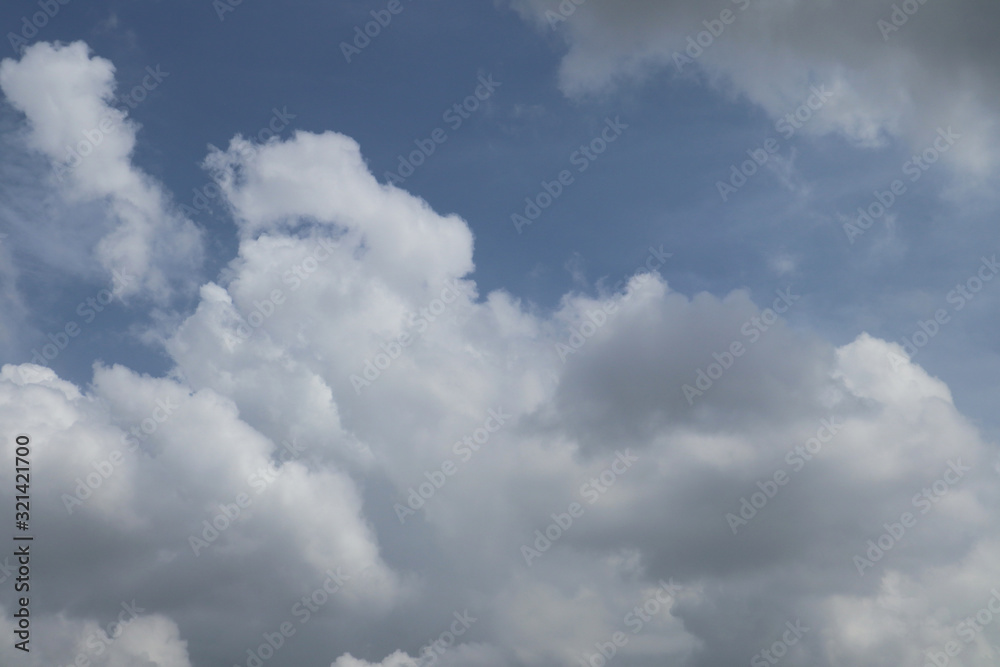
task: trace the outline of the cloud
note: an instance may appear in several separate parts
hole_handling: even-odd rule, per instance
[[[79,658],[81,664],[89,664],[95,667],[129,667],[137,665],[163,667],[191,667],[186,644],[180,637],[176,624],[162,615],[130,615],[135,607],[127,601],[116,610],[127,623],[118,625],[117,620],[103,627],[94,621],[68,618],[63,614],[35,616],[33,622],[37,636],[44,636],[44,642],[31,643],[31,651],[27,654],[4,643],[0,648],[0,654],[7,664],[21,664],[30,667],[41,667],[54,664],[72,663]],[[0,621],[6,636],[13,636],[16,625],[8,620],[6,610]]]
[[[27,117],[26,146],[46,157],[51,168],[47,175],[49,192],[70,205],[97,203],[103,211],[96,223],[103,236],[94,240],[93,252],[110,277],[113,270],[138,276],[138,281],[116,284],[115,292],[122,297],[138,295],[165,303],[178,287],[190,287],[192,273],[201,267],[203,238],[195,224],[178,214],[162,186],[131,163],[139,125],[128,119],[124,105],[114,106],[114,66],[108,60],[92,55],[84,42],[61,45],[42,42],[27,48],[20,60],[4,59],[0,65],[0,88],[11,105]],[[146,90],[152,90],[168,75],[157,68],[145,77]],[[62,220],[63,225],[79,224],[79,215]],[[80,231],[70,228],[66,232],[75,237]]]
[[[838,133],[861,146],[880,146],[893,137],[903,138],[918,153],[931,145],[937,128],[951,126],[965,138],[946,159],[966,177],[987,176],[996,166],[995,158],[986,147],[996,140],[996,115],[1000,108],[1000,54],[991,35],[996,9],[971,2],[928,3],[880,1],[857,4],[759,0],[737,0],[709,6],[693,1],[658,2],[653,0],[562,2],[555,0],[512,0],[511,6],[541,30],[559,30],[569,47],[559,67],[560,88],[570,96],[601,94],[632,81],[647,79],[661,70],[685,77],[702,71],[706,79],[723,90],[745,97],[777,119],[793,111],[810,96],[813,86],[825,86],[834,96],[802,131],[814,134]]]
[[[472,235],[465,223],[455,215],[439,216],[422,200],[393,186],[379,184],[365,166],[358,144],[350,138],[333,132],[319,134],[296,132],[292,140],[283,142],[275,140],[256,149],[241,137],[234,138],[227,151],[213,151],[206,161],[206,166],[221,175],[224,191],[244,235],[252,237],[262,232],[284,230],[314,223],[346,233],[349,240],[364,239],[363,251],[371,254],[366,264],[386,278],[405,280],[414,278],[413,269],[419,269],[421,279],[431,277],[436,285],[449,277],[460,277],[472,271]]]
[[[905,358],[899,346],[864,334],[840,348],[786,324],[775,312],[802,299],[789,287],[769,295],[681,295],[657,275],[637,275],[617,294],[567,294],[553,314],[541,314],[501,290],[480,296],[473,278],[473,237],[465,222],[400,189],[376,183],[353,140],[338,133],[300,133],[256,147],[239,138],[210,157],[240,230],[239,254],[214,281],[201,285],[199,304],[178,326],[157,332],[174,366],[164,378],[97,364],[90,385],[80,388],[42,367],[6,365],[0,372],[0,443],[11,461],[15,434],[31,433],[36,518],[51,553],[74,552],[40,580],[38,615],[98,622],[132,598],[162,622],[137,640],[155,663],[183,665],[182,641],[194,664],[242,664],[270,652],[270,664],[404,667],[427,659],[427,646],[444,665],[571,665],[612,646],[622,664],[711,666],[750,661],[798,627],[788,664],[899,664],[957,635],[956,623],[986,604],[996,580],[995,452],[954,404],[948,386]],[[0,495],[11,503],[12,470],[5,468]],[[67,642],[57,660],[68,661],[77,645]],[[995,642],[998,623],[977,635]]]
[[[336,660],[331,667],[415,667],[418,663],[402,652],[395,652],[380,663],[374,663],[356,659],[348,654]]]
[[[330,667],[416,667],[433,664],[443,667],[458,667],[463,664],[472,667],[498,667],[504,664],[497,650],[487,646],[472,644],[466,644],[450,649],[443,649],[439,651],[432,649],[423,657],[412,657],[400,651],[395,652],[389,655],[381,662],[370,662],[355,658],[348,653],[336,660]]]

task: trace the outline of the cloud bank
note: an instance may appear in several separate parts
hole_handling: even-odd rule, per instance
[[[82,653],[95,665],[445,665],[596,665],[612,657],[627,665],[840,664],[918,664],[958,647],[964,665],[991,665],[998,637],[993,598],[1000,581],[995,450],[956,409],[947,386],[908,360],[900,347],[865,334],[838,348],[777,316],[802,299],[793,286],[776,286],[777,294],[680,295],[657,274],[636,274],[619,292],[565,295],[554,313],[541,313],[502,290],[480,295],[474,279],[474,237],[465,221],[371,175],[356,141],[339,133],[301,133],[257,146],[240,137],[208,156],[239,232],[239,253],[214,281],[201,284],[196,309],[155,332],[173,367],[162,378],[96,362],[91,384],[78,387],[41,366],[7,364],[0,370],[0,442],[9,461],[20,432],[31,436],[39,580],[34,620],[40,649],[24,665],[68,664]],[[76,172],[59,187],[61,195],[104,201],[112,227],[95,250],[109,270],[122,261],[140,275],[146,295],[169,296],[177,260],[198,244],[194,226],[170,213],[169,195],[130,164],[134,135],[127,125],[93,152],[101,167]],[[113,69],[80,45],[42,45],[0,68],[3,92],[27,117],[30,143],[51,159],[104,111]],[[681,10],[628,2],[616,21],[650,26],[641,60],[624,52],[596,75],[575,70],[591,39],[613,40],[616,29],[586,22],[609,7],[593,0],[580,10],[563,84],[572,91],[599,87],[665,50],[657,27]],[[884,127],[920,125],[916,119],[887,120],[882,105],[831,118],[832,125],[866,142]],[[11,609],[5,606],[0,654],[14,656]],[[808,10],[774,2],[761,8],[790,19]],[[12,503],[13,470],[4,467],[0,496]]]

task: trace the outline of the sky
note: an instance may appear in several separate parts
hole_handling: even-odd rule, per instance
[[[15,0],[0,9],[0,490],[10,540],[0,554],[0,664],[33,667],[538,667],[995,665],[1000,647],[1000,419],[997,415],[1000,173],[1000,8],[966,0],[719,0],[523,0],[463,1]]]

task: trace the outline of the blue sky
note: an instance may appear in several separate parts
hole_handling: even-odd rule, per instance
[[[766,293],[783,282],[771,264],[785,254],[798,257],[795,281],[820,303],[812,317],[821,318],[835,305],[854,321],[835,340],[846,340],[865,329],[892,339],[923,313],[908,309],[894,325],[880,302],[894,299],[903,279],[910,288],[943,289],[981,249],[978,233],[941,235],[931,221],[955,215],[955,209],[933,194],[949,187],[956,175],[935,169],[919,181],[920,188],[896,209],[910,221],[897,244],[908,246],[906,270],[902,256],[872,263],[848,243],[838,218],[870,203],[872,190],[890,183],[911,148],[889,138],[883,147],[859,150],[839,136],[782,138],[773,119],[750,103],[709,88],[693,66],[683,78],[672,67],[608,96],[567,99],[557,88],[558,66],[565,49],[556,32],[532,30],[510,8],[426,2],[415,12],[406,9],[348,64],[339,45],[351,41],[355,27],[371,20],[367,4],[340,7],[302,2],[276,8],[241,6],[219,17],[211,3],[66,5],[38,36],[49,40],[85,40],[96,53],[115,62],[120,90],[126,92],[145,75],[145,66],[158,66],[170,76],[129,114],[142,125],[134,161],[188,204],[208,180],[199,165],[209,144],[224,145],[236,131],[253,136],[270,121],[273,109],[286,109],[296,117],[288,130],[336,130],[356,139],[379,180],[435,128],[447,129],[449,140],[405,184],[439,211],[461,214],[476,235],[477,282],[483,291],[501,288],[550,309],[567,290],[578,288],[564,264],[578,257],[589,284],[603,276],[621,278],[642,262],[648,246],[663,244],[675,257],[660,271],[675,288],[691,295],[704,289],[720,296],[740,286]],[[518,235],[509,217],[569,163],[569,156],[609,117],[621,117],[630,129],[538,222]],[[810,195],[796,198],[772,173],[761,173],[724,203],[715,184],[768,138],[778,139],[782,158],[795,151],[797,173]],[[231,222],[219,205],[195,217],[212,242],[206,276],[235,254]],[[474,91],[479,74],[490,74],[503,85],[456,131],[443,121],[442,113]],[[988,201],[960,213],[963,229],[987,225],[995,207]],[[859,243],[870,246],[887,235],[878,227]],[[860,317],[873,302],[881,316]],[[13,5],[8,23],[18,23]]]
[[[374,571],[370,594],[339,602],[307,640],[277,653],[273,664],[408,665],[429,628],[405,620],[414,608],[445,612],[481,602],[474,643],[438,657],[447,664],[565,665],[584,634],[601,638],[625,601],[671,575],[685,578],[687,591],[622,663],[713,665],[752,658],[771,630],[748,626],[732,610],[755,604],[774,628],[797,613],[823,624],[823,641],[803,642],[795,662],[868,664],[919,657],[945,632],[854,642],[849,619],[873,613],[885,624],[921,625],[869,607],[885,587],[922,599],[927,610],[973,604],[983,590],[933,590],[934,568],[967,566],[995,546],[980,513],[995,485],[998,282],[996,120],[999,109],[995,11],[966,3],[810,3],[548,0],[240,3],[52,0],[51,4],[18,1],[0,8],[4,34],[0,118],[0,297],[4,431],[87,442],[45,480],[59,524],[77,532],[119,521],[123,543],[139,545],[150,526],[170,523],[152,555],[135,546],[130,572],[153,571],[193,592],[186,603],[139,582],[153,610],[131,646],[158,646],[165,665],[228,664],[243,654],[239,605],[259,602],[246,586],[198,591],[205,558],[178,565],[189,544],[168,541],[238,491],[241,473],[292,434],[311,444],[310,462],[294,460],[258,524],[242,519],[214,567],[245,561],[248,579],[285,556],[299,569],[266,584],[269,595],[303,590],[335,561]],[[886,517],[958,454],[979,461],[984,478],[949,496],[953,534],[924,534],[882,579],[828,576],[820,602],[810,602],[803,581],[772,597],[753,572],[792,563],[813,574],[827,571],[826,557],[791,546],[792,527],[807,522],[815,544],[865,544],[856,516]],[[641,514],[667,499],[689,509],[735,503],[786,449],[833,409],[853,424],[851,446],[815,475],[816,497],[802,497],[737,549],[726,527]],[[641,452],[652,472],[633,482],[542,568],[514,569],[485,554],[442,591],[462,529],[490,533],[481,548],[525,535],[564,504],[558,491],[626,446]],[[515,414],[489,470],[456,475],[452,499],[431,500],[418,526],[397,524],[396,502],[441,462],[453,442],[501,403]],[[66,509],[62,488],[119,446],[112,432],[138,422],[167,394],[189,415],[149,434],[150,458],[134,460],[80,515]],[[125,591],[119,581],[105,593],[78,587],[40,612],[54,661]],[[344,536],[316,545],[286,513],[296,498],[291,481]],[[788,289],[800,298],[750,342],[744,328]],[[461,284],[457,304],[417,326],[408,314],[441,304],[447,284]],[[627,284],[654,251],[669,254],[654,278]],[[842,514],[798,515],[844,496],[859,489]],[[66,150],[99,136],[77,168],[64,170]],[[401,183],[386,177],[416,151],[422,163]],[[225,639],[214,646],[199,619],[218,612],[230,620],[209,628]],[[285,278],[305,261],[316,263],[301,291]],[[568,616],[569,602],[594,593],[607,601]],[[526,609],[544,610],[540,629],[513,620]],[[279,606],[256,617],[259,635],[285,612]],[[725,366],[707,389],[695,381],[714,361]],[[195,451],[180,421],[210,433]],[[94,131],[116,106],[127,111],[109,132]],[[677,550],[652,534],[690,539],[691,551]],[[718,360],[739,341],[748,347],[730,366]],[[503,499],[486,509],[477,480]],[[526,200],[548,204],[525,226]],[[189,504],[174,498],[168,480],[186,485]],[[267,535],[286,540],[279,551],[259,546]],[[729,547],[748,554],[739,564],[719,555]],[[857,227],[860,208],[874,212],[870,227]],[[367,25],[374,37],[346,48]],[[56,629],[60,612],[79,626]],[[320,238],[338,244],[327,260]]]

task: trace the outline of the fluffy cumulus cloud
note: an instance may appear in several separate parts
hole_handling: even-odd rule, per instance
[[[1000,52],[992,34],[998,8],[971,1],[887,0],[859,3],[818,3],[801,0],[728,0],[710,4],[691,0],[584,0],[511,0],[511,5],[542,30],[558,30],[569,44],[560,68],[560,87],[573,96],[607,92],[623,82],[645,78],[664,71],[683,76],[701,73],[723,89],[745,96],[777,119],[794,112],[821,87],[830,94],[801,131],[820,134],[836,132],[863,146],[881,145],[890,137],[901,137],[919,152],[932,146],[937,129],[951,127],[964,138],[945,158],[967,176],[986,175],[996,167],[996,159],[988,147],[997,137],[995,118],[1000,108]]]
[[[4,59],[0,65],[0,85],[7,102],[26,117],[28,126],[20,141],[23,147],[45,157],[46,167],[36,166],[37,176],[47,184],[11,194],[18,200],[46,198],[52,204],[45,209],[35,208],[30,225],[43,224],[62,208],[63,218],[53,231],[69,236],[71,244],[88,243],[119,297],[138,295],[164,302],[175,288],[190,280],[191,271],[200,267],[202,255],[202,233],[178,211],[160,184],[132,163],[138,125],[128,119],[125,104],[116,104],[114,66],[106,59],[93,56],[83,41],[66,45],[39,43],[27,48],[20,60]],[[144,74],[143,91],[152,91],[170,75],[157,67]],[[49,238],[43,253],[54,265],[62,265],[59,240]],[[75,227],[94,218],[98,220],[85,231]],[[73,209],[75,220],[65,220],[67,209]],[[88,205],[97,207],[99,212],[89,212]]]
[[[46,636],[46,643],[31,651],[26,662],[23,653],[9,646],[0,647],[0,652],[6,664],[22,664],[34,667],[68,664],[89,664],[98,667],[129,667],[136,665],[166,667],[191,667],[185,643],[180,637],[176,623],[160,614],[136,615],[145,611],[128,601],[121,604],[117,619],[103,626],[92,620],[69,619],[62,615],[48,617],[35,627]],[[5,634],[12,635],[17,625],[10,622],[6,615],[1,623]]]
[[[682,295],[655,274],[637,274],[617,293],[567,294],[553,314],[539,313],[501,290],[480,295],[473,277],[473,238],[466,222],[370,175],[356,142],[340,133],[302,133],[252,148],[243,138],[209,155],[240,233],[239,254],[214,281],[202,284],[196,309],[159,336],[173,366],[163,378],[98,363],[86,388],[29,363],[0,371],[0,440],[6,460],[13,460],[15,435],[31,435],[37,583],[32,612],[40,651],[31,664],[69,664],[81,653],[95,665],[330,665],[344,667],[600,665],[609,656],[626,665],[910,664],[960,648],[962,665],[992,665],[1000,633],[995,453],[953,403],[948,387],[908,360],[900,347],[866,335],[838,348],[778,317],[806,298],[785,287],[775,294]],[[4,66],[5,91],[31,87],[17,72],[37,58],[64,59],[82,85],[107,86],[108,66],[75,47],[38,47],[19,65]],[[125,163],[130,139],[105,155],[111,172],[79,178],[80,192],[131,192],[140,203],[155,190]],[[38,146],[55,153],[73,130],[26,91],[18,92],[34,128],[62,138]],[[13,655],[14,610],[4,603],[0,654]],[[12,505],[13,469],[0,472],[2,502]]]

